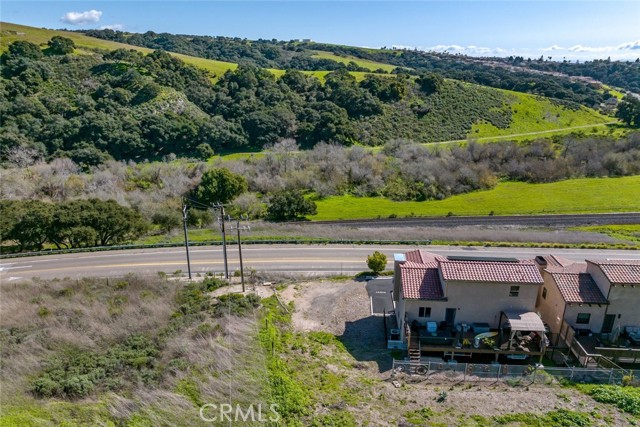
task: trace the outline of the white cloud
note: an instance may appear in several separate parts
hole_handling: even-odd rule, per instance
[[[91,11],[79,12],[71,11],[73,12],[67,12],[61,19],[62,22],[67,23],[73,25],[82,25],[92,23],[98,23],[102,15],[102,11],[94,10],[89,10]]]
[[[113,24],[111,25],[105,25],[100,27],[101,31],[102,30],[108,29],[116,31],[120,31],[124,30],[125,26],[122,24]]]
[[[588,46],[579,44],[569,47],[564,47],[556,44],[542,48],[510,48],[506,49],[498,47],[492,48],[473,45],[463,46],[455,44],[442,44],[428,47],[395,45],[394,48],[401,49],[428,51],[447,52],[453,54],[461,54],[470,56],[495,57],[521,56],[525,58],[535,58],[552,56],[554,60],[561,60],[565,59],[570,61],[581,60],[579,61],[598,59],[603,59],[609,57],[613,60],[634,60],[640,56],[640,40],[630,42],[621,44],[617,46]]]
[[[618,47],[619,50],[640,50],[640,40],[636,40],[636,41],[631,42],[620,45]]]

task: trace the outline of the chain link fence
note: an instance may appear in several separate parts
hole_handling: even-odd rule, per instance
[[[632,372],[622,369],[546,367],[530,365],[487,364],[435,362],[415,363],[405,361],[393,360],[393,375],[408,375],[422,377],[426,380],[434,383],[485,382],[496,382],[500,381],[512,385],[548,384],[563,382],[598,384],[638,384],[638,380],[634,378]]]

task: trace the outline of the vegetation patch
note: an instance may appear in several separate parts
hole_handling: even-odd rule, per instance
[[[501,426],[537,427],[591,427],[592,423],[590,414],[561,409],[556,411],[552,411],[545,414],[532,414],[528,413],[512,414],[494,417],[494,421]]]
[[[640,243],[640,224],[623,224],[619,225],[611,224],[613,225],[597,226],[592,226],[576,227],[571,229],[577,230],[593,232],[605,234],[614,238],[633,242]]]
[[[564,128],[576,127],[590,125],[598,125],[613,122],[611,118],[583,106],[572,108],[545,98],[512,91],[503,91],[509,100],[505,102],[512,114],[511,123],[505,128],[500,128],[486,121],[474,124],[468,136],[472,138],[480,138],[525,133],[532,133]]]
[[[490,215],[545,214],[614,212],[631,212],[637,210],[637,194],[640,194],[640,176],[619,178],[597,178],[575,179],[546,184],[533,184],[513,182],[501,182],[492,190],[481,191],[455,196],[442,200],[419,202],[395,202],[388,199],[346,196],[334,196],[316,201],[318,214],[311,218],[315,220],[328,220],[395,217],[465,215]]]
[[[640,416],[640,388],[631,386],[593,385],[576,385],[577,388],[589,395],[596,401],[614,405],[623,411],[636,416]]]
[[[82,398],[99,391],[121,389],[126,382],[135,384],[140,383],[150,385],[157,382],[159,373],[156,369],[159,353],[159,348],[152,340],[142,335],[137,335],[128,337],[123,343],[111,346],[106,353],[102,353],[76,348],[67,349],[60,352],[45,363],[45,369],[31,383],[31,389],[37,396],[46,397]]]

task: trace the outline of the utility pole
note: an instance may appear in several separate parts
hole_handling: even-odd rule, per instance
[[[189,245],[187,227],[187,207],[186,203],[185,203],[182,210],[183,214],[183,221],[184,233],[186,253],[187,258],[188,270],[188,274],[189,280],[192,280],[192,276],[190,262]]]
[[[227,248],[226,242],[225,219],[225,215],[224,204],[219,203],[213,206],[220,209],[220,214],[219,218],[221,230],[223,246],[223,253],[224,269],[225,279],[229,279],[228,269]]]
[[[243,261],[241,243],[241,230],[250,230],[250,226],[246,226],[240,227],[240,220],[236,218],[236,226],[235,228],[237,232],[238,247],[239,253],[240,270],[242,289],[243,294],[245,291],[244,270],[243,267]]]

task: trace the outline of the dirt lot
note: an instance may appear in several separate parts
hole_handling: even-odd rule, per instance
[[[362,396],[361,403],[348,408],[360,422],[366,419],[369,426],[406,425],[406,413],[424,408],[431,408],[435,414],[426,425],[473,426],[478,424],[470,418],[476,415],[487,417],[512,413],[525,413],[542,414],[553,410],[564,409],[590,413],[595,409],[599,415],[593,417],[591,426],[630,426],[629,417],[610,406],[597,403],[587,396],[573,389],[554,385],[511,386],[505,383],[481,382],[452,383],[444,381],[437,383],[423,378],[404,376],[392,376],[390,352],[385,349],[381,316],[371,316],[369,299],[364,282],[319,280],[292,285],[280,293],[284,301],[294,301],[295,309],[293,316],[294,327],[300,332],[322,331],[334,334],[346,347],[353,367],[332,364],[325,367],[347,378],[346,384],[359,384],[355,388]],[[443,402],[435,401],[442,391],[447,391],[447,399]],[[392,383],[395,378],[402,385],[397,389]],[[371,379],[368,387],[362,387],[367,379]]]

